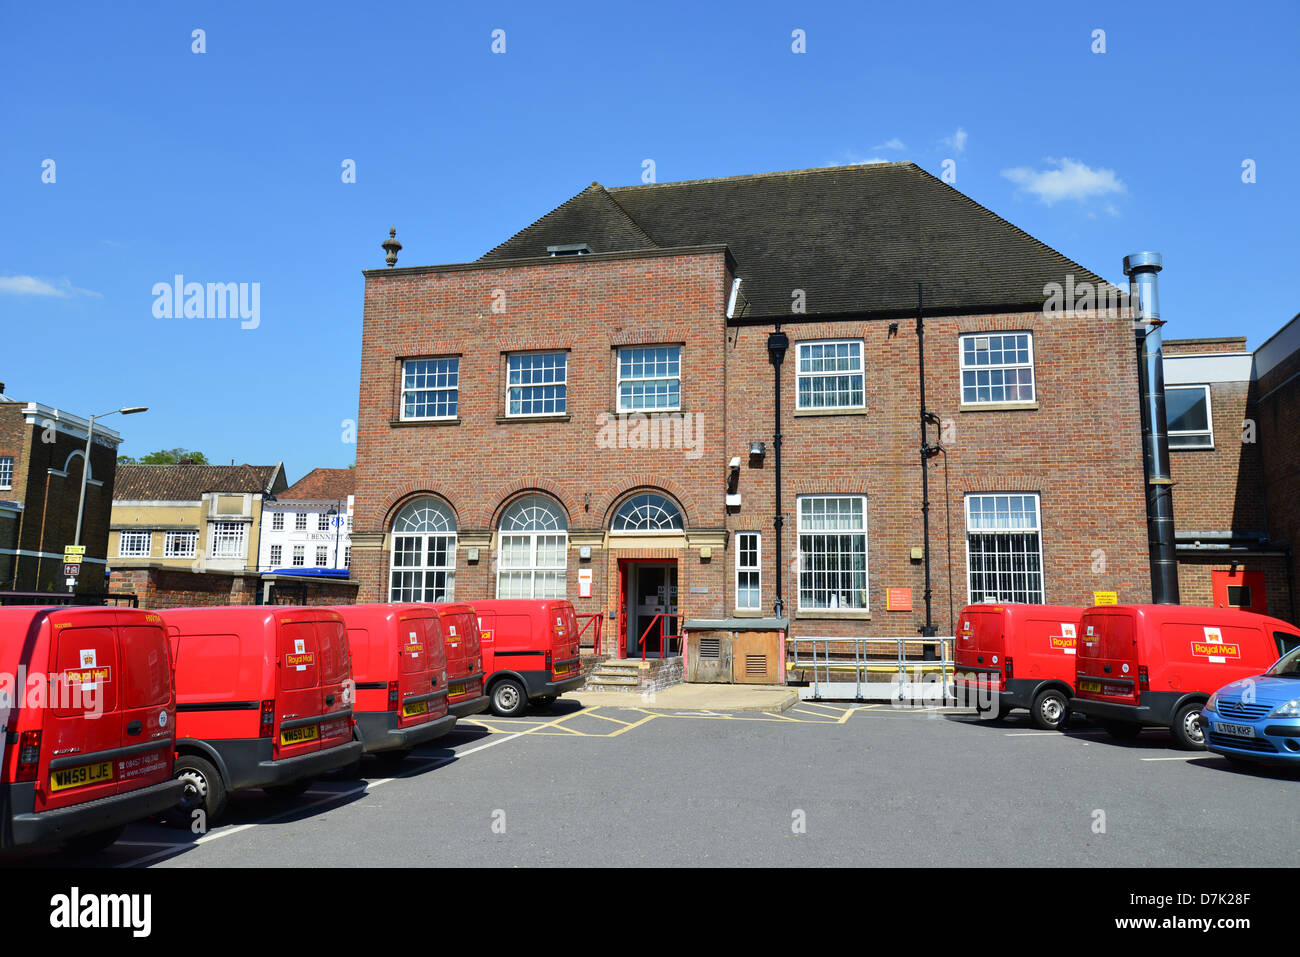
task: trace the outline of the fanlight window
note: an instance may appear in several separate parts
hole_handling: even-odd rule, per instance
[[[409,502],[397,515],[392,525],[392,549],[390,563],[390,602],[440,602],[453,600],[456,556],[456,527],[454,515],[445,504],[436,499],[426,497]]]
[[[684,527],[683,517],[678,507],[670,500],[662,495],[652,494],[640,494],[628,499],[617,509],[612,522],[611,531],[628,533],[643,532],[660,532],[681,531]]]
[[[567,520],[563,512],[553,500],[541,495],[527,495],[510,505],[503,515],[500,523],[497,598],[565,598],[567,557]]]

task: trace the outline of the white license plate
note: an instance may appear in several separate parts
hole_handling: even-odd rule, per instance
[[[1214,730],[1218,733],[1233,736],[1247,738],[1255,738],[1255,731],[1254,726],[1234,724],[1219,722],[1214,722]]]

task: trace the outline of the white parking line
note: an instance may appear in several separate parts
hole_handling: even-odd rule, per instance
[[[1190,755],[1184,755],[1165,757],[1141,758],[1140,760],[1144,762],[1169,761],[1187,761],[1210,757],[1210,755],[1202,754],[1192,754]]]

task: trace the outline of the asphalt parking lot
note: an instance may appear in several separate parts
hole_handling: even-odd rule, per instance
[[[1166,732],[1149,731],[1133,742],[1114,742],[1102,731],[1079,726],[1067,733],[1037,731],[1023,715],[992,724],[948,709],[902,710],[886,705],[803,703],[780,715],[644,711],[630,695],[626,706],[586,707],[562,699],[551,713],[510,720],[479,715],[390,772],[367,759],[361,779],[322,779],[300,798],[273,801],[257,791],[235,796],[219,826],[201,836],[151,823],[134,824],[113,848],[89,858],[49,852],[22,860],[24,866],[220,867],[712,865],[821,866],[1294,866],[1300,858],[1296,813],[1300,772],[1281,770],[1238,772],[1214,754],[1175,751]]]

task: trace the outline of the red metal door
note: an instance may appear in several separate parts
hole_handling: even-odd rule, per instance
[[[627,563],[619,560],[618,567],[618,628],[617,633],[618,637],[617,658],[622,659],[626,658],[627,632],[627,594],[626,583]]]
[[[1215,608],[1236,608],[1260,614],[1267,614],[1267,604],[1263,571],[1248,571],[1240,568],[1235,571],[1223,570],[1212,570],[1213,602]]]

